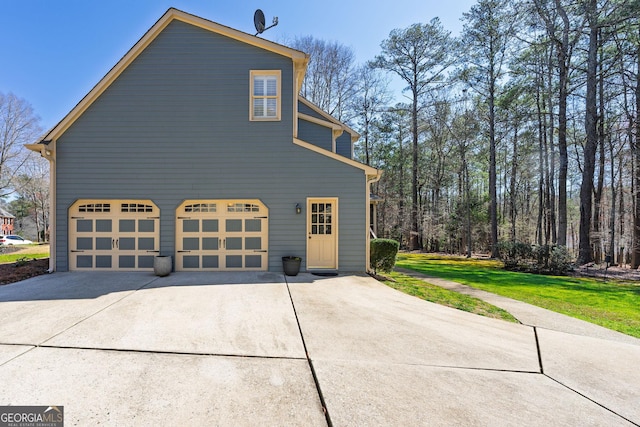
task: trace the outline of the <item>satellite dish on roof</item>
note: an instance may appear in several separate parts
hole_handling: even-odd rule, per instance
[[[274,17],[272,23],[269,27],[265,27],[265,16],[261,9],[257,9],[254,14],[254,25],[257,32],[256,32],[255,36],[262,33],[268,29],[278,25],[278,17]]]
[[[257,9],[254,14],[254,22],[255,28],[257,32],[256,34],[261,34],[265,29],[265,17],[263,12],[259,9]]]

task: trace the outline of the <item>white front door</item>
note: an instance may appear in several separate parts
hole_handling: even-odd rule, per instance
[[[337,269],[338,249],[337,243],[338,219],[338,200],[334,198],[307,199],[307,231],[308,235],[307,246],[307,269]]]

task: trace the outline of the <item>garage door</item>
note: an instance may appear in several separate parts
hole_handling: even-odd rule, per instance
[[[187,200],[179,206],[176,213],[176,271],[227,271],[250,270],[268,270],[268,208],[258,200]]]
[[[123,271],[144,270],[152,270],[154,257],[159,253],[159,209],[149,200],[81,200],[73,204],[69,212],[69,270],[119,270]]]

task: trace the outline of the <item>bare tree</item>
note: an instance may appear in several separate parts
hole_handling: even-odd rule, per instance
[[[492,257],[498,257],[498,222],[497,199],[496,144],[496,123],[495,104],[499,83],[506,71],[506,64],[508,57],[508,48],[515,26],[514,16],[508,8],[508,2],[504,0],[481,0],[463,15],[465,23],[461,42],[467,51],[464,57],[466,65],[461,77],[477,92],[486,99],[488,109],[489,141],[490,158],[489,163],[489,181],[491,240],[491,251]]]
[[[566,189],[568,166],[567,137],[567,101],[569,93],[569,74],[573,50],[581,33],[572,29],[567,7],[563,5],[561,0],[534,0],[536,11],[545,24],[547,35],[556,48],[557,56],[558,82],[558,141],[559,159],[558,184],[558,220],[557,243],[566,247],[567,229],[567,187]],[[579,23],[578,29],[582,28],[583,24]]]
[[[405,29],[398,29],[392,30],[388,38],[381,43],[382,53],[372,62],[375,67],[391,71],[397,75],[408,85],[406,89],[410,92],[411,105],[412,161],[412,196],[410,249],[420,249],[419,232],[419,218],[418,211],[419,205],[418,188],[419,142],[418,117],[420,112],[419,105],[420,98],[427,93],[430,84],[442,81],[444,73],[453,63],[452,57],[454,42],[449,32],[445,31],[438,18],[434,18],[427,24],[414,24]]]
[[[28,150],[24,149],[23,144],[33,143],[40,132],[39,119],[28,102],[18,97],[12,93],[4,94],[0,91],[0,198],[5,197],[15,192],[14,183],[16,176],[20,173],[20,169],[29,156]]]
[[[38,242],[43,241],[48,241],[49,213],[49,165],[47,161],[40,157],[35,153],[31,152],[27,160],[22,167],[22,172],[16,177],[14,185],[18,195],[29,207],[29,214],[32,218],[35,225]]]
[[[354,112],[358,130],[362,136],[362,141],[364,158],[363,160],[367,165],[371,164],[370,142],[371,124],[375,117],[385,110],[391,100],[391,96],[388,90],[388,82],[385,76],[381,75],[380,71],[367,64],[358,69],[356,75],[356,92],[352,100],[352,108]]]
[[[354,94],[356,85],[355,74],[355,54],[351,48],[336,42],[331,42],[315,38],[311,36],[299,37],[288,43],[291,47],[302,51],[310,55],[310,59],[304,81],[301,90],[301,95],[338,119],[345,122],[352,118],[352,113],[349,109],[349,101]]]

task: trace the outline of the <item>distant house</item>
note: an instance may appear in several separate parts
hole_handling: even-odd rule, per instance
[[[230,271],[245,270],[282,271],[281,256],[293,255],[303,257],[302,270],[367,271],[370,231],[370,184],[380,178],[379,171],[352,159],[352,144],[360,135],[299,95],[309,57],[304,53],[172,8],[168,10],[72,111],[38,142],[26,146],[50,160],[52,181],[51,244],[51,268],[57,270],[150,270],[155,255],[172,255],[176,271]]]
[[[14,233],[14,228],[15,216],[14,216],[2,208],[0,206],[0,234],[5,235]]]

